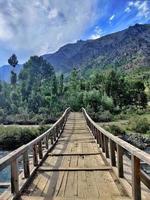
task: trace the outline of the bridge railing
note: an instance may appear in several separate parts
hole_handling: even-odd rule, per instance
[[[118,177],[123,178],[124,178],[123,156],[126,150],[131,156],[132,186],[132,195],[134,200],[141,200],[141,181],[148,187],[150,188],[150,179],[148,175],[146,175],[142,170],[141,172],[141,167],[140,162],[143,161],[147,164],[150,165],[150,154],[147,153],[137,148],[123,140],[113,135],[96,124],[89,116],[84,108],[82,108],[83,113],[85,117],[87,124],[89,128],[93,134],[99,145],[107,158],[110,158],[111,164],[114,167],[118,166],[117,167],[118,173]]]
[[[61,134],[64,128],[68,115],[70,111],[70,108],[67,108],[63,114],[60,118],[56,123],[52,125],[52,127],[41,135],[30,142],[28,144],[24,145],[17,149],[12,152],[6,156],[0,159],[0,171],[1,171],[8,166],[10,166],[11,179],[10,188],[10,192],[9,192],[12,197],[19,195],[25,185],[29,180],[29,179],[34,173],[38,167],[42,162],[47,153],[52,149],[57,140]],[[18,163],[20,159],[22,162],[23,169],[22,170],[22,179],[20,179],[20,171]],[[33,165],[32,172],[30,165],[32,164]],[[30,155],[31,159],[29,157]]]

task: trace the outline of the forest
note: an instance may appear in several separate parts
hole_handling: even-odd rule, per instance
[[[12,55],[7,61],[12,69],[11,76],[11,83],[9,84],[5,82],[0,82],[0,123],[3,124],[49,124],[55,122],[56,120],[66,108],[70,106],[72,110],[79,111],[82,107],[86,108],[91,117],[97,122],[108,122],[120,119],[126,119],[128,115],[138,114],[137,115],[149,114],[148,102],[149,98],[150,85],[149,81],[150,77],[149,71],[145,69],[145,73],[140,69],[127,73],[127,72],[111,68],[112,69],[100,70],[96,69],[92,71],[84,73],[77,68],[74,67],[70,75],[61,74],[57,74],[54,70],[53,66],[47,63],[42,57],[32,56],[24,65],[22,70],[18,76],[15,74],[14,69],[18,62],[16,55]],[[150,129],[150,122],[146,119],[142,119],[144,122],[144,127],[141,132],[146,131],[149,135]],[[112,128],[116,130],[116,127]],[[140,132],[138,128],[137,132]]]

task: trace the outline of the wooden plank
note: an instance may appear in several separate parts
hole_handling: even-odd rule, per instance
[[[57,153],[59,154],[54,153],[50,153],[47,155],[52,156],[86,156],[95,155],[99,155],[102,153],[100,152],[93,152],[89,153]]]
[[[102,171],[111,170],[113,169],[109,166],[101,166],[103,167],[91,168],[82,168],[84,167],[80,168],[70,168],[72,167],[64,168],[54,168],[44,167],[40,167],[39,166],[38,171]]]

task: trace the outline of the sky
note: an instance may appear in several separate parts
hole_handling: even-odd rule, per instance
[[[0,0],[0,66],[6,64],[9,57],[14,53],[18,56],[19,63],[23,63],[28,60],[31,55],[41,55],[57,51],[60,47],[68,43],[73,43],[79,40],[96,39],[110,33],[119,31],[124,29],[137,23],[141,24],[150,23],[150,0]]]

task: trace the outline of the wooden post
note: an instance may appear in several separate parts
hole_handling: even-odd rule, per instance
[[[56,135],[57,139],[58,137],[58,124],[55,129]]]
[[[122,147],[121,146],[117,144],[117,160],[118,174],[119,177],[122,178],[124,177],[123,166],[123,151],[124,151]]]
[[[51,139],[51,143],[53,146],[53,136],[51,134],[50,139]]]
[[[104,139],[105,143],[104,141],[105,146],[105,150],[106,158],[109,158],[109,154],[108,143],[108,139],[105,135],[104,137]]]
[[[23,155],[23,159],[24,173],[24,177],[27,178],[30,176],[30,172],[29,163],[28,151],[26,151]]]
[[[19,184],[18,171],[17,160],[15,160],[11,162],[11,191],[13,194],[17,194],[19,191]]]
[[[141,200],[141,189],[140,174],[140,159],[133,155],[131,156],[132,166],[132,189],[133,199],[136,200]]]
[[[37,154],[38,154],[37,150],[37,146],[38,145],[34,144],[33,149],[33,162],[34,166],[38,166],[38,158]]]
[[[101,134],[99,130],[98,131],[99,143],[99,147],[102,147]]]
[[[38,145],[39,157],[41,160],[43,157],[42,144],[42,141],[40,141]]]
[[[46,135],[46,142],[45,140],[46,144],[46,149],[49,149],[49,137],[50,136]]]
[[[97,141],[99,148],[101,146],[100,137],[99,130],[97,128]]]
[[[93,130],[96,141],[97,141],[97,134],[95,126],[93,124]]]
[[[56,141],[56,132],[57,131],[53,130],[53,140]]]
[[[101,136],[102,146],[102,151],[105,152],[105,143],[104,136],[101,132]]]
[[[110,152],[111,164],[112,166],[116,166],[116,162],[115,153],[115,144],[110,138]]]

